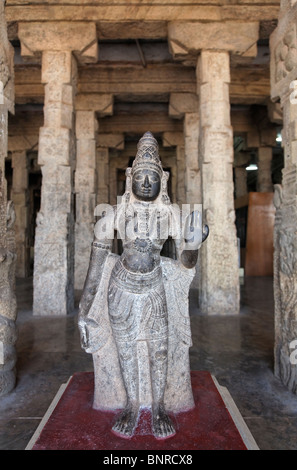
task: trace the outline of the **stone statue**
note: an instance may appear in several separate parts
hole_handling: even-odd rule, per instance
[[[138,143],[136,157],[131,168],[126,170],[126,191],[116,208],[106,208],[101,219],[96,223],[89,268],[79,308],[79,324],[82,346],[86,351],[93,354],[95,382],[94,409],[122,409],[113,426],[113,431],[124,437],[131,437],[136,427],[141,407],[150,407],[152,416],[152,431],[156,438],[166,438],[175,434],[174,424],[167,413],[185,411],[194,407],[191,385],[188,350],[191,345],[191,335],[188,308],[188,291],[194,275],[200,245],[208,235],[208,227],[201,224],[201,215],[197,210],[183,217],[179,208],[171,204],[167,192],[168,173],[164,172],[159,157],[157,140],[147,131]],[[168,236],[173,238],[177,251],[177,261],[159,255]],[[123,253],[119,255],[111,253],[115,229],[122,240]]]

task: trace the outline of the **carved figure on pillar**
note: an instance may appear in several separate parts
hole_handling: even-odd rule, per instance
[[[14,235],[14,227],[15,215],[13,203],[7,200],[7,183],[5,177],[5,159],[7,155],[8,125],[8,112],[14,113],[14,81],[13,58],[13,49],[8,40],[7,34],[7,30],[4,12],[4,2],[0,2],[0,396],[4,395],[12,391],[15,385],[16,373],[15,366],[17,357],[16,352],[15,345],[17,337],[16,324],[17,308],[15,288],[15,271],[16,251]]]
[[[290,2],[282,2],[279,17],[278,26],[271,35],[270,40],[271,62],[271,98],[273,102],[279,101],[283,114],[283,128],[282,132],[284,153],[284,167],[282,171],[282,184],[274,186],[274,201],[276,212],[274,231],[274,293],[275,315],[275,374],[293,393],[297,394],[297,374],[294,353],[295,355],[297,332],[297,259],[296,255],[297,241],[296,227],[297,219],[296,191],[297,185],[296,171],[297,167],[297,155],[296,151],[297,139],[295,130],[297,123],[297,68],[295,59],[297,42],[296,32],[297,18],[297,4]]]
[[[122,409],[113,425],[113,431],[124,437],[131,437],[135,431],[141,407],[150,407],[152,414],[152,431],[156,438],[166,438],[176,433],[169,412],[186,411],[194,406],[191,385],[188,350],[191,345],[191,335],[188,311],[188,291],[195,272],[199,247],[208,235],[208,226],[202,227],[200,212],[194,211],[183,217],[178,207],[171,204],[167,192],[168,173],[163,171],[159,155],[157,142],[151,133],[147,131],[138,143],[137,154],[132,166],[126,170],[126,191],[116,208],[106,208],[105,214],[96,225],[89,268],[80,305],[79,319],[82,347],[88,352],[93,354],[95,378],[94,409]],[[161,257],[160,252],[169,235],[175,240],[177,251],[177,260]],[[120,256],[111,253],[115,229],[123,243],[123,252]]]

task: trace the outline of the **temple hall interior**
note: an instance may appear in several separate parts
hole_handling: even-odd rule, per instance
[[[120,0],[61,0],[0,0],[0,450],[24,450],[60,388],[75,372],[93,371],[92,356],[81,349],[78,325],[78,309],[88,268],[96,218],[96,207],[115,206],[126,187],[126,169],[132,165],[140,138],[149,130],[158,143],[163,168],[169,175],[167,189],[171,202],[179,207],[200,208],[203,221],[209,228],[209,236],[202,245],[189,295],[189,310],[193,344],[189,351],[191,370],[208,371],[228,390],[260,450],[296,450],[297,443],[297,297],[297,0]],[[173,259],[177,257],[174,242],[169,237],[160,255]],[[113,252],[122,253],[121,240],[114,239]]]

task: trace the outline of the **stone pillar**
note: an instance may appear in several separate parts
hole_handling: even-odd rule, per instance
[[[184,138],[183,145],[179,144],[177,148],[178,182],[178,195],[177,200],[181,203],[201,203],[201,177],[199,167],[198,142],[199,142],[199,114],[197,111],[199,106],[197,94],[189,93],[171,93],[170,97],[168,113],[171,118],[184,120]]]
[[[97,199],[96,197],[97,204],[109,204],[109,147],[102,147],[98,146],[96,152],[96,161],[97,183],[98,181],[97,188]]]
[[[16,151],[12,153],[12,166],[13,170],[12,191],[11,197],[14,204],[15,212],[16,216],[15,227],[16,253],[17,254],[16,265],[16,277],[24,278],[28,276],[29,274],[30,249],[28,243],[28,160],[26,150],[22,151]]]
[[[238,254],[233,193],[233,174],[232,170],[233,158],[233,133],[230,120],[230,110],[229,91],[230,75],[229,52],[202,51],[198,61],[197,71],[200,101],[200,148],[201,158],[203,209],[205,222],[209,225],[210,235],[201,249],[200,256],[202,271],[200,290],[200,303],[202,310],[210,314],[237,314],[239,310],[239,277]]]
[[[234,171],[235,173],[235,192],[236,198],[244,197],[248,194],[247,185],[247,172],[245,167],[235,167]]]
[[[15,320],[16,322],[17,308],[15,290],[15,248],[13,224],[14,222],[14,212],[12,203],[7,201],[7,187],[5,177],[5,159],[7,155],[7,148],[8,112],[14,113],[14,86],[13,63],[13,50],[7,38],[7,30],[4,13],[4,1],[0,2],[0,396],[7,394],[14,388],[16,375],[15,371],[16,357],[15,343],[17,338]]]
[[[186,203],[185,171],[185,139],[183,133],[173,132],[164,132],[162,140],[163,140],[163,147],[175,147],[175,153],[176,165],[171,166],[171,175],[172,195],[171,199],[173,203],[177,203],[181,209],[182,204]],[[163,164],[164,167],[164,161]]]
[[[185,150],[184,145],[180,145],[176,147],[177,172],[177,195],[176,199],[179,206],[186,203],[186,197],[185,176]]]
[[[42,81],[45,85],[44,114],[44,125],[40,130],[38,159],[42,172],[41,208],[37,218],[34,257],[34,288],[33,311],[34,315],[65,315],[73,310],[74,306],[74,209],[73,205],[75,156],[74,111],[74,98],[76,91],[76,77],[77,61],[97,61],[97,46],[96,29],[94,24],[81,22],[47,22],[45,23],[19,23],[19,31],[22,49],[22,55],[29,56],[35,52],[42,53]]]
[[[75,231],[75,289],[82,289],[84,284],[88,268],[90,247],[93,239],[94,219],[94,212],[96,205],[96,142],[95,135],[97,127],[97,122],[94,111],[76,111],[76,118],[77,157],[75,176],[76,212]]]
[[[199,126],[199,112],[193,113],[185,113],[184,121],[185,157],[185,177],[186,199],[186,203],[191,204],[201,204],[201,178],[198,159]]]
[[[273,192],[273,187],[271,170],[272,156],[272,147],[258,147],[258,170],[257,187],[257,191],[262,192]]]
[[[73,84],[76,65],[75,60],[69,51],[56,52],[45,51],[42,58],[42,81],[45,85],[44,120],[44,125],[40,130],[38,161],[41,167],[42,177],[41,206],[37,217],[36,226],[34,254],[34,294],[33,311],[35,315],[65,315],[73,310],[74,246],[73,186],[73,175],[75,160],[75,152],[73,102],[75,90]]]
[[[97,172],[97,205],[102,204],[117,204],[117,198],[119,196],[117,189],[117,172],[118,166],[116,165],[112,168],[109,155],[109,149],[122,150],[125,148],[125,139],[123,133],[99,133],[97,136],[96,168]]]
[[[296,359],[297,337],[297,236],[296,228],[297,224],[297,101],[297,35],[297,4],[291,5],[290,1],[282,1],[278,25],[270,37],[271,60],[271,97],[273,101],[280,101],[283,112],[283,128],[284,164],[282,185],[276,185],[274,199],[276,210],[276,216],[274,236],[274,289],[275,311],[275,374],[292,392],[297,393],[297,378]]]
[[[238,257],[233,194],[233,175],[232,171],[233,151],[232,129],[230,123],[230,112],[229,89],[230,77],[229,54],[246,57],[255,57],[257,53],[257,42],[259,35],[259,23],[255,22],[238,23],[227,20],[223,22],[202,22],[196,21],[188,22],[176,21],[168,24],[168,37],[169,47],[173,57],[182,60],[192,59],[195,54],[199,57],[197,70],[200,117],[199,150],[199,161],[202,183],[202,200],[204,212],[204,221],[210,226],[210,235],[200,251],[201,269],[200,303],[203,310],[210,314],[237,314],[239,310],[239,280]]]
[[[74,287],[78,290],[82,290],[86,277],[89,263],[89,259],[94,232],[93,232],[95,220],[94,212],[96,205],[97,180],[96,161],[96,139],[98,128],[97,114],[101,117],[112,114],[113,108],[113,96],[108,94],[78,94],[76,97],[76,131],[77,147],[75,179],[76,210],[75,227],[75,262]]]

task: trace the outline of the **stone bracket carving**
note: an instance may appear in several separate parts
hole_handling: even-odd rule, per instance
[[[223,23],[213,22],[171,22],[168,26],[168,32],[169,44],[171,52],[176,59],[184,58],[188,55],[195,55],[202,50],[229,51],[234,54],[249,57],[254,57],[257,53],[257,45],[259,25],[257,22],[245,22],[227,21]]]
[[[80,63],[96,62],[98,58],[98,46],[95,23],[85,22],[53,22],[49,21],[47,22],[36,22],[24,23],[20,22],[18,25],[18,33],[21,44],[21,52],[22,56],[33,56],[46,50],[57,51],[73,51]]]
[[[297,34],[296,30],[297,16],[297,3],[289,9],[289,13],[280,17],[279,20],[278,26],[270,36],[270,43],[271,59],[270,64],[271,86],[271,97],[273,101],[277,101],[279,98],[283,98],[291,93],[290,84],[297,76]]]

